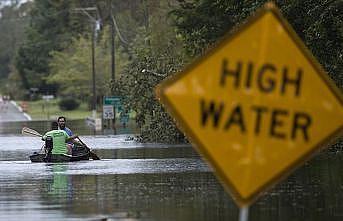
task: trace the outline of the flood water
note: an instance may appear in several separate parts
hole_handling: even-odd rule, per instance
[[[109,132],[96,132],[82,121],[69,122],[74,132],[79,133],[81,138],[103,160],[66,163],[31,163],[28,158],[29,154],[40,149],[42,142],[39,138],[23,136],[20,133],[22,126],[28,126],[42,133],[50,126],[45,122],[24,122],[0,123],[0,220],[186,220],[206,221],[225,220],[238,220],[239,209],[220,184],[209,167],[189,145],[143,144],[135,142],[131,135],[138,132],[135,127],[119,128],[116,135],[105,135]],[[250,209],[249,221],[264,221],[343,220],[343,146],[336,144],[336,148],[322,152],[258,200]]]

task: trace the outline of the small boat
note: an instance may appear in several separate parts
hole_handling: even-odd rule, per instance
[[[84,147],[82,146],[77,146],[73,148],[73,152],[72,155],[64,154],[51,154],[49,158],[46,153],[40,152],[41,153],[35,152],[29,156],[30,160],[35,163],[40,162],[54,162],[52,163],[59,162],[71,162],[85,160],[89,160],[91,152]]]

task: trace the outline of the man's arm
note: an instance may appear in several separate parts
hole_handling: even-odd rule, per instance
[[[72,136],[68,138],[67,138],[66,142],[73,142],[71,143],[76,144],[83,145],[78,141],[75,139],[78,138],[78,135],[74,135]]]
[[[72,131],[67,127],[65,127],[65,130],[69,136],[73,136],[74,135]]]
[[[47,134],[44,134],[41,139],[43,140],[41,141],[45,141],[47,136]]]
[[[69,137],[66,139],[66,142],[74,142],[74,139],[78,138],[78,135],[74,135]],[[75,140],[75,142],[76,142],[76,141]]]

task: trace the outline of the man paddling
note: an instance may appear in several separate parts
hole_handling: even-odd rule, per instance
[[[67,127],[66,126],[66,118],[64,116],[60,116],[60,118],[59,116],[57,120],[58,126],[58,127],[60,130],[64,130],[69,136],[73,136],[73,134],[71,130]]]
[[[73,136],[73,132],[67,127],[66,126],[66,118],[64,116],[60,116],[60,118],[59,116],[57,120],[58,126],[58,127],[60,130],[64,130],[70,137]],[[68,149],[72,149],[74,147],[73,142],[74,141],[70,141],[67,143]]]
[[[66,144],[68,143],[66,142],[72,141],[79,136],[70,136],[63,130],[58,129],[58,123],[56,122],[52,122],[51,127],[52,131],[49,131],[43,135],[42,140],[46,141],[46,142],[50,141],[51,142],[47,147],[47,148],[51,148],[52,146],[52,154],[72,154],[72,150],[70,146]]]
[[[79,142],[75,140],[72,139],[72,140],[68,142],[67,147],[68,145],[68,149],[71,149],[75,148],[75,147],[74,143],[82,145],[86,150],[90,152],[90,155],[93,160],[100,160],[100,158],[84,144],[78,137],[79,136],[73,136],[73,134],[71,130],[65,126],[66,124],[66,118],[63,116],[59,116],[61,117],[58,117],[57,121],[59,129],[63,130],[71,137],[78,138]]]

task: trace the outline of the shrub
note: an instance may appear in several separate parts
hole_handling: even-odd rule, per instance
[[[58,104],[61,110],[73,110],[79,107],[80,103],[78,100],[70,97],[66,97],[68,98],[62,98],[59,102]]]

